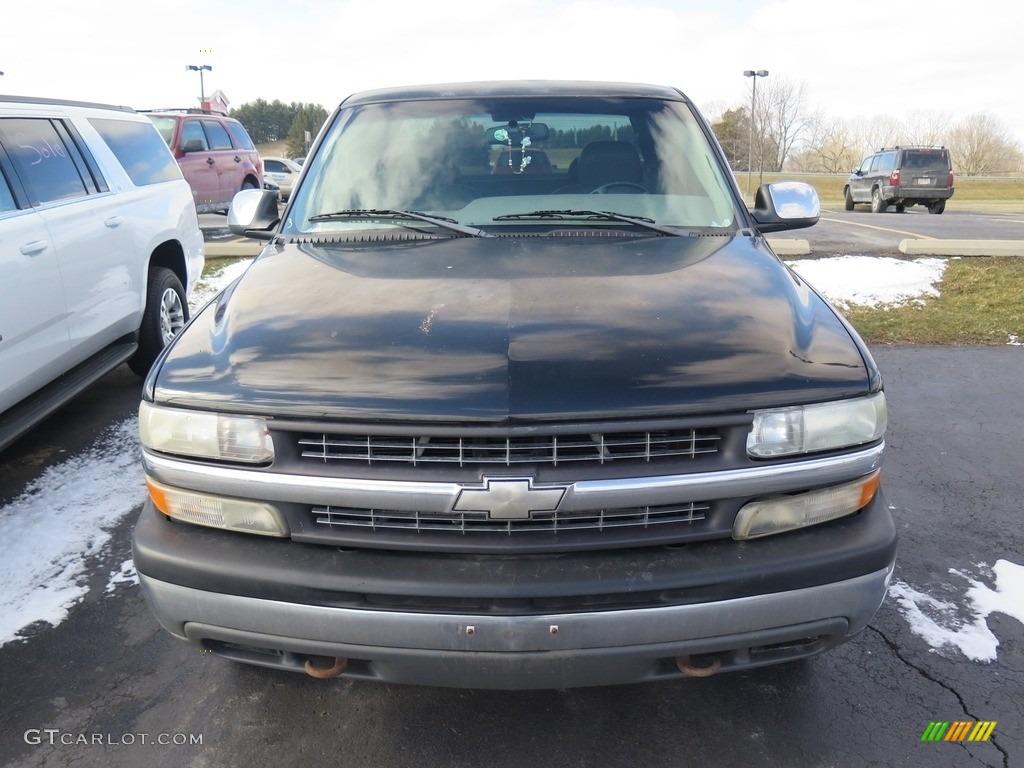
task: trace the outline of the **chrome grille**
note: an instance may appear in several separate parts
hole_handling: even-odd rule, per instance
[[[662,458],[693,458],[717,452],[720,437],[716,429],[670,429],[672,430],[529,436],[402,436],[359,434],[337,434],[303,435],[297,440],[302,457],[324,461],[351,461],[371,464],[377,462],[400,462],[409,464],[488,465],[551,464],[578,462],[604,463],[609,461],[634,460],[650,461]]]
[[[567,513],[553,512],[534,512],[530,519],[490,520],[486,512],[466,512],[436,513],[325,506],[312,508],[312,515],[318,525],[344,529],[399,530],[423,532],[436,531],[465,534],[477,532],[514,534],[532,532],[602,531],[629,528],[641,528],[670,524],[691,524],[704,521],[709,504],[698,502],[659,506],[651,506]]]

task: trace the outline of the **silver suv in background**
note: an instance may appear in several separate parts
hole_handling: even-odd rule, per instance
[[[870,203],[872,212],[882,213],[893,205],[899,214],[912,205],[924,205],[932,215],[944,212],[946,201],[954,194],[954,179],[949,150],[940,146],[897,146],[883,149],[865,158],[859,168],[853,170],[844,187],[845,210],[852,211],[857,203]]]
[[[0,449],[122,361],[141,376],[188,319],[187,295],[202,272],[205,249],[191,192],[169,150],[150,120],[128,108],[0,95]]]

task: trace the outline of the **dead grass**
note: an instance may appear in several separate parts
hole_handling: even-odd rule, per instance
[[[256,147],[261,157],[291,157],[287,153],[287,147],[288,143],[285,139],[280,141],[270,142],[257,145]]]
[[[942,280],[937,286],[940,295],[897,307],[881,308],[852,307],[843,309],[843,313],[869,344],[1005,345],[1024,341],[1024,257],[976,257],[950,260]]]

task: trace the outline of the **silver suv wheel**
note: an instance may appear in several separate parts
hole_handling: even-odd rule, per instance
[[[880,189],[876,187],[872,192],[871,209],[873,213],[884,213],[888,206],[882,196]]]

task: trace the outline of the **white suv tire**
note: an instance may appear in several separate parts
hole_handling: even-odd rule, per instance
[[[127,361],[131,370],[141,376],[147,373],[158,355],[186,324],[189,318],[189,311],[184,290],[180,281],[173,271],[164,267],[154,267],[149,275],[145,310],[139,330],[138,351]]]

